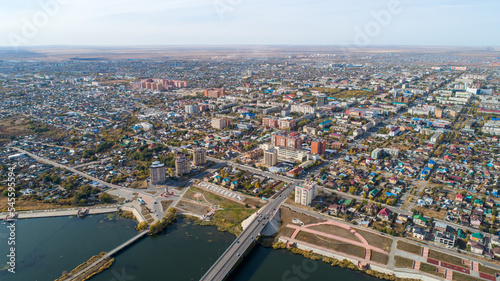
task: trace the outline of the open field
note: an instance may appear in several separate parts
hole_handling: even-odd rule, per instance
[[[300,232],[296,237],[297,240],[299,240],[326,248],[353,256],[359,257],[360,258],[364,258],[365,254],[365,249],[361,247],[349,244],[343,242],[309,233],[305,232]]]
[[[362,242],[350,232],[347,230],[340,227],[335,226],[331,225],[320,225],[316,226],[308,227],[311,229],[316,230],[327,233],[333,235],[348,239],[359,242]]]
[[[383,235],[378,235],[371,232],[362,230],[357,228],[354,228],[359,234],[365,238],[370,245],[375,246],[389,252],[391,248],[393,240],[391,238],[382,236]]]
[[[421,255],[422,251],[422,247],[414,244],[407,243],[403,241],[398,241],[397,245],[397,249],[398,249],[411,253],[418,255]]]
[[[464,266],[462,262],[462,258],[461,258],[454,256],[449,255],[444,253],[433,250],[429,250],[429,258],[436,259],[442,261],[459,266]]]
[[[76,206],[68,205],[61,205],[49,203],[47,199],[47,203],[38,201],[35,201],[23,200],[19,198],[16,198],[16,211],[40,210],[52,209],[69,208],[71,208]],[[6,197],[1,196],[0,199],[0,211],[3,212],[7,211],[8,203],[8,198]]]
[[[413,268],[414,261],[410,259],[399,256],[395,256],[395,266],[398,267]]]

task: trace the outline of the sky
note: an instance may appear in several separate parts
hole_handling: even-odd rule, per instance
[[[443,46],[500,46],[499,26],[500,1],[494,0],[283,0],[0,0],[0,46],[79,45],[104,46],[123,45],[329,45],[363,46],[398,45]]]

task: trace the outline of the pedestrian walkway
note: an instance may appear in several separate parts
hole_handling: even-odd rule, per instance
[[[446,280],[453,280],[453,271],[451,270],[446,270],[445,277]]]
[[[423,251],[422,255],[423,257],[428,258],[429,252],[429,248],[423,247]]]
[[[417,261],[415,261],[414,264],[414,269],[413,267],[414,270],[419,271],[421,262]]]

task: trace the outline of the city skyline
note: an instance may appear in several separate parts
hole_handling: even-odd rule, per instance
[[[0,46],[11,46],[15,47],[49,45],[132,46],[177,45],[331,45],[365,47],[386,45],[419,46],[499,46],[500,40],[493,35],[499,20],[494,16],[500,3],[487,0],[471,4],[465,1],[418,1],[389,0],[385,1],[316,1],[304,3],[297,1],[252,2],[223,0],[207,1],[168,1],[149,0],[139,3],[132,1],[114,1],[98,2],[93,0],[84,2],[67,0],[57,0],[37,1],[31,0],[21,3],[4,1],[4,8],[0,13],[6,24],[0,28],[4,35],[0,40]],[[474,15],[480,15],[481,21],[473,20]]]

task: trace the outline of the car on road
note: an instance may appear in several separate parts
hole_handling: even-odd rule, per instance
[[[237,253],[237,256],[240,256],[240,253]]]

